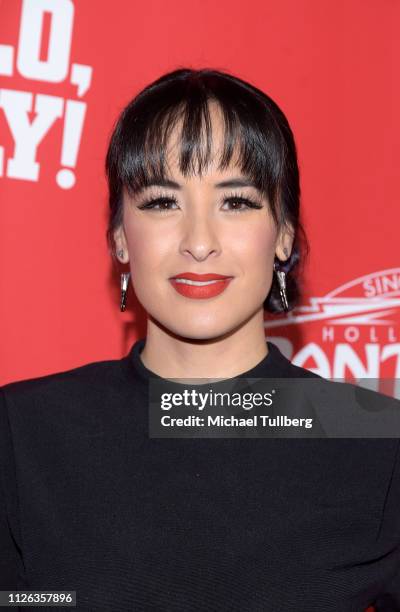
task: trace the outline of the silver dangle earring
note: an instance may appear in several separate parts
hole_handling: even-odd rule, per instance
[[[286,291],[286,273],[280,269],[276,261],[273,266],[277,276],[280,289],[280,293],[281,301],[284,311],[288,313],[289,309]]]
[[[130,273],[122,273],[121,276],[121,297],[120,308],[121,312],[125,311],[126,307],[127,292],[130,275]]]

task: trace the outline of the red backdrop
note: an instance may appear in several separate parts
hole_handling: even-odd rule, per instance
[[[165,72],[182,66],[211,67],[230,71],[266,91],[284,110],[294,131],[299,151],[304,219],[312,249],[305,275],[304,303],[286,318],[266,320],[266,333],[296,363],[328,377],[400,377],[400,346],[399,317],[400,295],[398,143],[400,118],[399,45],[400,2],[371,0],[293,0],[147,1],[141,4],[127,0],[86,2],[75,0],[4,0],[0,5],[0,284],[1,383],[72,368],[90,361],[122,357],[137,337],[145,336],[145,316],[137,302],[124,314],[119,313],[119,283],[113,274],[105,238],[107,207],[103,161],[112,126],[120,110],[143,86]]]

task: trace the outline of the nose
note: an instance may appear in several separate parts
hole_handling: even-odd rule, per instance
[[[180,252],[184,255],[190,255],[194,258],[199,261],[205,260],[211,254],[217,255],[220,251],[220,246],[215,225],[215,220],[203,212],[191,215],[184,220],[183,233],[180,243]]]

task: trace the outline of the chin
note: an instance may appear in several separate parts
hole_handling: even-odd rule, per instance
[[[176,318],[172,321],[168,321],[164,319],[158,319],[165,329],[177,336],[189,340],[211,340],[220,338],[235,330],[240,324],[241,320],[237,322],[226,320],[226,316],[217,319],[212,317],[193,317],[185,323],[182,316],[181,318],[176,312]]]

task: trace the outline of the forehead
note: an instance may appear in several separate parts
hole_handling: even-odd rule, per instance
[[[120,159],[121,188],[127,191],[129,195],[134,196],[152,185],[166,185],[166,181],[171,180],[181,185],[188,185],[189,181],[196,183],[200,181],[215,184],[234,177],[246,180],[269,199],[269,190],[268,181],[271,173],[267,167],[271,157],[267,150],[265,155],[260,155],[260,146],[254,147],[254,125],[246,127],[234,113],[229,112],[217,102],[212,99],[194,106],[186,105],[169,109],[158,114],[147,124],[137,122],[136,133],[128,130],[126,141],[127,146],[122,147],[123,154]]]
[[[237,143],[233,145],[233,152],[228,164],[221,164],[226,142],[226,132],[224,116],[220,107],[215,101],[208,101],[209,115],[203,118],[196,145],[196,150],[193,156],[199,163],[194,163],[191,172],[185,174],[185,180],[206,178],[211,176],[220,178],[234,174],[238,176],[243,176],[239,163],[240,149]],[[183,136],[185,129],[184,122],[182,118],[177,121],[166,139],[165,156],[166,170],[168,174],[183,177],[181,170],[181,158],[185,151],[185,147],[189,148]],[[209,119],[208,128],[205,122]]]

